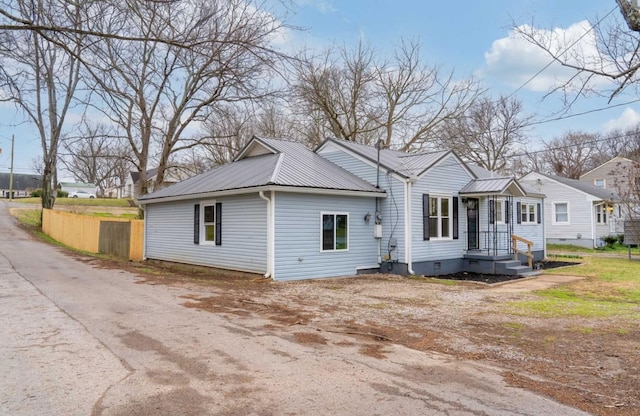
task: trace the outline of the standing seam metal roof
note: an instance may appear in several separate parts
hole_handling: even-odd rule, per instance
[[[144,196],[139,200],[151,200],[161,198],[180,196],[195,196],[201,194],[271,185],[352,191],[384,193],[385,192],[327,160],[300,143],[279,140],[254,137],[251,142],[256,141],[274,149],[279,153],[247,157],[215,168],[208,172],[204,173]]]

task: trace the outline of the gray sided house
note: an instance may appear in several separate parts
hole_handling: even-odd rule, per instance
[[[230,163],[140,198],[139,202],[145,209],[145,257],[149,258],[261,273],[276,280],[291,280],[352,275],[363,272],[390,271],[405,274],[437,275],[464,270],[518,273],[521,263],[512,261],[512,233],[531,240],[537,259],[544,255],[544,229],[537,210],[543,201],[540,195],[527,193],[514,178],[492,178],[490,173],[479,169],[471,170],[453,152],[410,154],[377,148],[329,138],[314,151],[299,143],[254,137]]]
[[[600,187],[587,182],[533,172],[520,179],[521,183],[534,189],[546,195],[544,209],[547,243],[569,244],[592,248],[600,246],[602,242],[602,237],[616,233],[617,224],[621,222],[617,201],[618,197],[613,190]]]
[[[0,173],[0,193],[3,198],[9,198],[10,188],[13,190],[13,197],[25,197],[30,196],[32,191],[36,190],[42,186],[42,178],[40,175],[32,174],[13,174],[13,179],[11,180],[11,173]]]

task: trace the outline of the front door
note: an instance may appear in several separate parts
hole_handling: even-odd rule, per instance
[[[467,246],[468,250],[479,250],[479,199],[475,198],[468,198],[466,206],[467,208]]]

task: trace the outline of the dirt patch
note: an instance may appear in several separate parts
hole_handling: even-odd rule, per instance
[[[463,359],[479,360],[504,369],[505,378],[513,385],[540,393],[560,402],[597,415],[640,415],[640,321],[637,313],[625,320],[574,318],[539,318],[512,314],[504,306],[510,302],[531,299],[531,293],[498,293],[483,286],[465,282],[443,285],[432,279],[412,279],[390,275],[370,275],[351,278],[275,283],[256,275],[159,262],[134,263],[91,259],[96,267],[127,269],[140,275],[140,283],[176,285],[211,294],[184,297],[184,306],[201,309],[227,317],[237,331],[246,331],[249,337],[254,328],[241,326],[244,318],[263,319],[265,324],[259,328],[301,344],[326,348],[356,348],[362,354],[384,360],[389,344],[396,343],[418,350],[441,352]],[[340,333],[340,341],[332,344],[330,333]]]

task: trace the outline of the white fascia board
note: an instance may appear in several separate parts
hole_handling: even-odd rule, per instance
[[[315,152],[320,155],[322,151],[329,149],[334,148],[338,151],[344,152],[366,164],[374,168],[377,168],[377,163],[346,147],[337,142],[327,139]],[[409,179],[405,176],[391,169],[380,163],[380,169],[381,173],[389,174],[390,173],[394,178],[403,182]]]
[[[139,200],[138,203],[144,205],[167,202],[171,202],[189,200],[215,198],[219,197],[255,193],[261,191],[271,191],[295,193],[346,196],[386,198],[387,194],[379,192],[367,191],[338,190],[334,189],[313,188],[286,186],[279,186],[269,185],[264,186],[236,189],[213,192],[174,196],[145,200]]]

